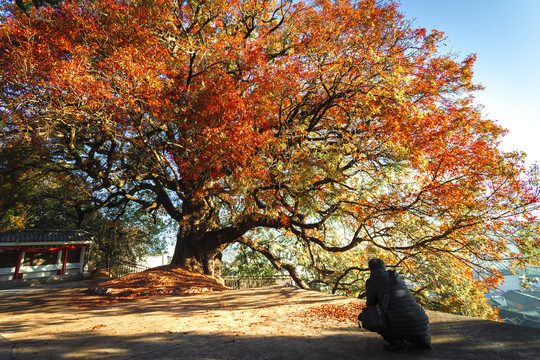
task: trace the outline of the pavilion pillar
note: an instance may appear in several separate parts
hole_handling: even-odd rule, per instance
[[[13,280],[14,280],[22,278],[22,274],[20,274],[20,269],[22,265],[24,255],[24,251],[21,249],[18,250],[17,261],[15,270],[12,281]]]
[[[67,262],[68,249],[64,249],[63,251],[62,262],[62,266],[61,275],[65,275]]]

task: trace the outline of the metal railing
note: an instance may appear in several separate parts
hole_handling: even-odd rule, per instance
[[[133,273],[141,272],[146,270],[149,268],[148,267],[131,263],[123,262],[121,262],[114,265],[114,272],[117,277],[119,277],[127,275]]]
[[[294,282],[290,276],[284,275],[277,275],[279,276],[267,277],[249,277],[227,276],[222,277],[226,286],[235,289],[259,288],[279,285],[282,286],[294,286]],[[147,270],[149,268],[145,266],[126,262],[119,262],[113,266],[114,277],[119,277]]]
[[[235,289],[241,289],[256,288],[273,286],[278,285],[288,285],[292,286],[294,283],[290,276],[284,275],[285,276],[263,277],[248,277],[226,276],[223,277],[226,286]]]

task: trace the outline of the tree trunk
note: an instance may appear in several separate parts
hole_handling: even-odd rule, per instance
[[[178,265],[183,268],[193,271],[208,275],[214,275],[219,276],[221,273],[221,264],[222,252],[226,246],[221,243],[217,238],[212,236],[208,233],[210,220],[213,214],[211,209],[205,201],[199,199],[199,201],[194,200],[184,203],[183,213],[184,215],[179,224],[179,228],[177,236],[177,241],[171,264]]]
[[[177,241],[171,264],[178,265],[183,268],[193,271],[208,275],[213,275],[220,276],[221,272],[221,266],[222,252],[225,246],[221,246],[211,241],[205,240],[204,238],[184,237],[180,230],[177,236]]]
[[[203,274],[210,275],[221,275],[221,253],[225,247],[221,245],[217,239],[208,236],[209,224],[213,214],[212,210],[208,203],[202,198],[197,196],[193,196],[183,202],[182,216],[178,221],[178,233],[176,236],[176,245],[171,264],[180,266],[183,268]]]

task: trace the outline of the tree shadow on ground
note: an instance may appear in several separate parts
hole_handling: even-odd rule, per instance
[[[232,310],[242,310],[268,308],[281,305],[285,302],[289,305],[315,305],[335,301],[337,297],[333,295],[301,290],[295,288],[278,286],[266,288],[222,291],[180,296],[174,295],[166,295],[147,297],[142,297],[135,299],[124,299],[120,296],[96,295],[90,293],[86,287],[59,289],[54,288],[36,291],[22,291],[0,294],[0,313],[12,312],[41,313],[46,306],[50,313],[59,312],[65,312],[67,307],[92,311],[102,311],[105,315],[108,310],[112,311],[114,315],[125,314],[161,312],[172,312],[176,314],[188,314],[199,311],[205,311],[209,309]],[[171,300],[178,299],[177,303]]]
[[[433,351],[426,350],[411,346],[409,352],[404,354],[392,354],[383,350],[383,340],[372,334],[337,333],[333,335],[320,337],[278,336],[255,336],[231,334],[181,332],[147,333],[131,336],[120,336],[89,332],[71,333],[56,339],[30,339],[22,341],[12,342],[0,339],[0,358],[5,359],[150,359],[305,359],[313,360],[321,359],[395,359],[397,355],[401,359],[536,359],[540,354],[538,343],[523,342],[510,337],[503,341],[499,339],[496,343],[477,343],[473,339],[455,338],[436,336]]]

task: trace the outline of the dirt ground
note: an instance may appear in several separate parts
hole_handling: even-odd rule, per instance
[[[0,291],[0,359],[285,359],[421,359],[540,359],[540,330],[439,313],[429,312],[432,332],[433,352],[411,346],[407,354],[395,354],[384,352],[382,339],[377,335],[358,328],[355,318],[364,303],[359,300],[288,287],[276,287],[242,290],[204,291],[156,296],[149,294],[121,298],[116,295],[98,296],[87,291],[93,285],[87,281]]]

